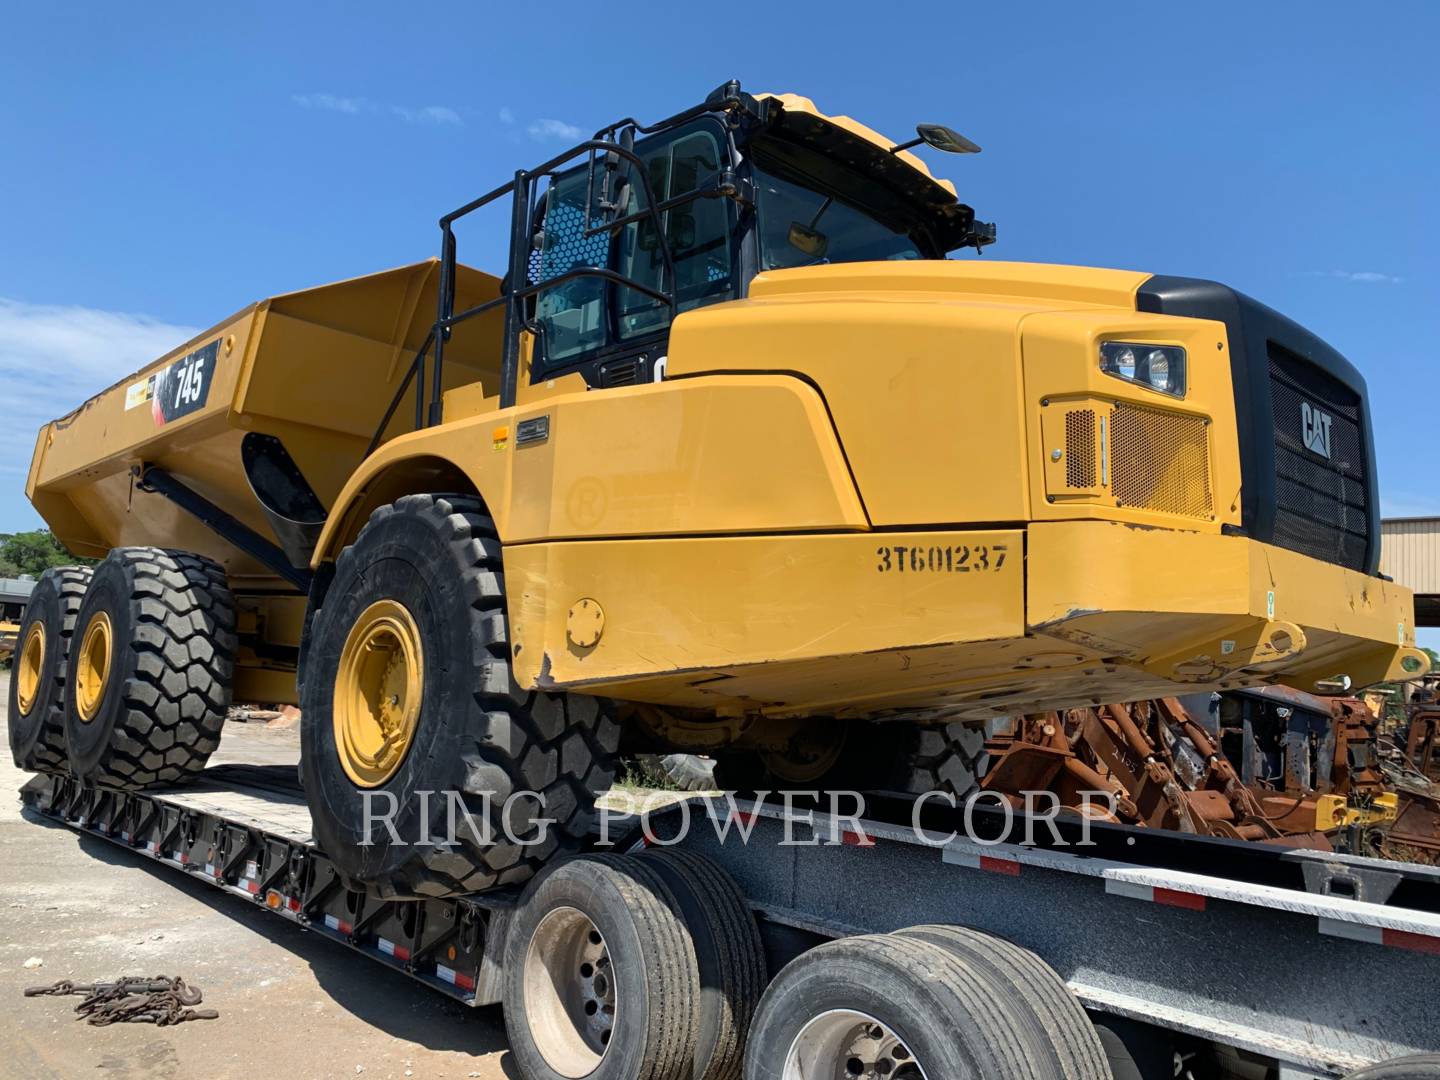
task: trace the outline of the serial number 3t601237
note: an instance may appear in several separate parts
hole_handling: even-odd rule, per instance
[[[999,571],[1004,565],[1007,557],[1008,545],[882,545],[877,548],[877,571],[883,573],[962,573]]]

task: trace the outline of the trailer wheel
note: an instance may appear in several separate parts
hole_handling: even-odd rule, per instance
[[[18,767],[32,771],[63,771],[68,767],[64,730],[64,688],[76,616],[92,572],[89,567],[64,567],[45,570],[33,589],[17,635],[17,645],[13,660],[8,703],[9,735],[13,758]]]
[[[302,777],[317,840],[349,882],[371,885],[384,897],[461,895],[524,882],[552,857],[577,851],[591,823],[595,795],[611,785],[620,728],[595,697],[520,691],[512,679],[500,541],[478,498],[458,495],[413,495],[378,509],[336,563],[334,579],[313,619],[302,679]]]
[[[844,938],[812,948],[784,968],[766,991],[753,1025],[746,1056],[746,1080],[807,1080],[814,1077],[847,1077],[856,1080],[1065,1080],[1028,1026],[1007,1014],[987,973],[931,941],[895,934]]]
[[[1002,938],[968,928],[951,925],[923,925],[900,930],[900,935],[931,941],[984,971],[996,984],[1011,1014],[1028,1016],[1038,1037],[1051,1045],[1060,1074],[1070,1080],[1113,1080],[1102,1041],[1081,1004],[1057,973],[1036,954]]]
[[[729,874],[713,861],[693,852],[653,848],[638,857],[657,871],[674,894],[693,939],[700,976],[692,1080],[740,1080],[746,1038],[767,979],[766,958],[758,927],[741,891]]]
[[[609,855],[573,858],[534,880],[523,895],[510,924],[505,949],[504,1018],[518,1073],[532,1080],[678,1080],[688,1068],[694,1044],[699,977],[694,946],[673,894],[653,866],[635,858]]]
[[[1437,1080],[1440,1076],[1440,1054],[1420,1054],[1375,1064],[1346,1075],[1345,1080]]]
[[[234,603],[222,567],[205,556],[154,547],[115,548],[95,569],[76,618],[66,690],[65,727],[71,768],[80,778],[120,789],[136,789],[180,782],[200,772],[218,743],[229,702],[236,644]]]

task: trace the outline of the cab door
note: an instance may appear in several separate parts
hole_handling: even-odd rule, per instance
[[[582,266],[607,268],[659,292],[675,296],[675,313],[736,297],[736,205],[731,199],[709,195],[681,198],[704,190],[723,166],[726,143],[723,127],[709,117],[636,143],[635,152],[641,158],[658,205],[681,200],[660,213],[674,268],[673,279],[666,266],[659,233],[652,219],[642,219],[615,230],[599,231],[606,223],[644,210],[644,184],[621,169],[583,167],[556,177],[546,195],[543,223],[530,262],[531,281],[539,284]],[[531,380],[540,381],[571,372],[579,372],[593,388],[631,385],[660,379],[672,317],[669,306],[634,289],[595,277],[578,277],[539,292],[533,319],[538,342]]]

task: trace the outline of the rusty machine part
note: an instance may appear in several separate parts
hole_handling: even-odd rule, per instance
[[[1411,711],[1405,753],[1413,767],[1431,783],[1440,784],[1440,705],[1427,703],[1416,707]]]
[[[1263,795],[1246,786],[1205,727],[1174,697],[1121,705],[1109,705],[1026,716],[987,741],[991,762],[981,787],[1007,796],[1019,806],[1022,792],[1050,790],[1069,811],[1106,816],[1123,823],[1226,838],[1330,850],[1331,844],[1314,826],[1313,806],[1308,821],[1300,810],[1302,799],[1282,800],[1281,813],[1266,805]],[[1113,808],[1107,815],[1084,792],[1109,792]]]

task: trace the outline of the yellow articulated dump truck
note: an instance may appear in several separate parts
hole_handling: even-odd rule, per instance
[[[444,217],[440,259],[257,302],[41,430],[27,484],[34,505],[73,553],[105,557],[96,569],[47,573],[25,615],[10,698],[11,743],[19,763],[127,788],[176,783],[205,765],[231,698],[302,706],[303,778],[318,840],[348,878],[389,895],[453,895],[518,882],[578,843],[620,750],[705,752],[766,783],[966,790],[988,717],[1266,683],[1360,685],[1421,675],[1409,592],[1377,576],[1379,500],[1365,383],[1354,367],[1312,333],[1222,284],[1138,272],[946,258],[996,236],[913,151],[979,149],[939,124],[900,144],[796,95],[749,95],[730,82],[696,106],[652,126],[627,119]],[[483,827],[522,791],[528,813],[556,821],[543,844],[500,842],[479,826],[440,848],[413,842],[448,811],[422,792],[458,793]],[[510,262],[489,275],[458,261],[456,231],[492,203],[510,207]],[[381,794],[397,828],[361,842],[367,806]]]

